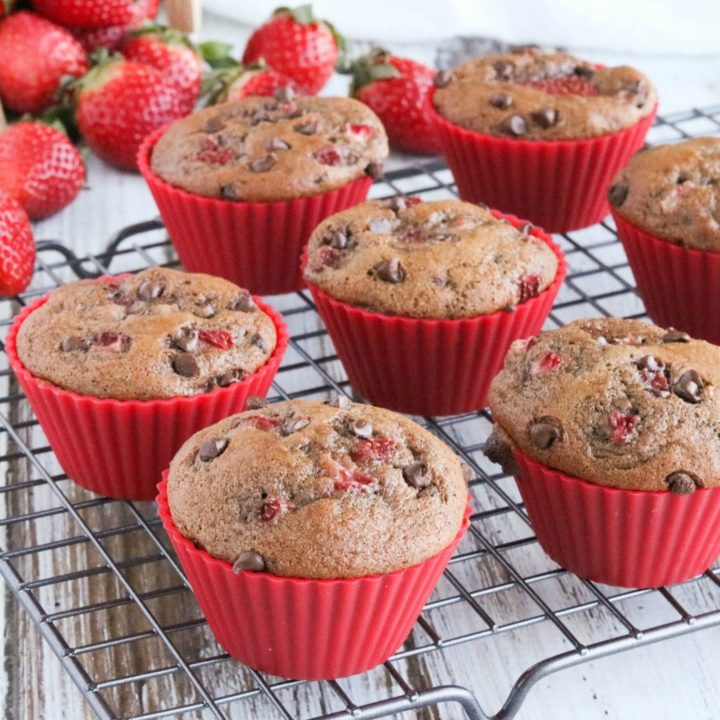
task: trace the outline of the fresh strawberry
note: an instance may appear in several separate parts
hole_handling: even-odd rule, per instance
[[[0,167],[4,168],[0,176],[0,189],[18,201],[31,219],[37,219],[54,213],[66,206],[76,197],[85,180],[85,170],[80,153],[63,132],[43,123],[25,121],[8,127],[0,136]]]
[[[25,212],[17,201],[8,195],[0,192],[0,295],[16,295],[26,289],[32,279],[35,256],[35,245],[29,220]]]
[[[202,60],[184,33],[169,28],[153,25],[134,32],[129,40],[121,45],[120,51],[127,60],[151,66],[160,71],[166,84],[176,88],[181,96],[186,113],[191,113],[196,103],[201,83],[203,68]]]
[[[435,74],[431,68],[412,60],[391,55],[381,50],[377,50],[353,62],[350,68],[353,76],[350,94],[369,106],[380,118],[384,125],[391,145],[401,150],[431,154],[440,153],[441,149],[434,127],[430,95]]]
[[[22,11],[13,14],[0,22],[0,98],[6,108],[17,112],[38,114],[53,103],[64,76],[82,76],[88,68],[86,55],[80,43],[67,31],[35,13]]]
[[[165,83],[160,72],[146,65],[111,58],[110,60],[95,67],[80,81],[77,97],[76,121],[79,129],[89,146],[102,158],[112,164],[125,169],[137,169],[136,156],[140,145],[146,136],[161,126],[186,114],[183,100],[178,91]]]
[[[297,85],[289,78],[263,65],[258,65],[247,68],[243,66],[232,67],[213,71],[204,82],[204,87],[209,99],[209,104],[213,104],[230,101],[235,101],[248,96],[272,97],[276,91],[288,88],[293,92],[297,90]]]
[[[92,52],[103,47],[109,50],[115,50],[129,37],[131,32],[140,28],[145,20],[153,20],[157,14],[159,6],[159,0],[136,0],[133,5],[133,17],[128,23],[121,25],[114,25],[91,29],[79,28],[75,27],[70,29],[72,33],[79,41],[87,52]]]
[[[55,22],[68,27],[89,28],[97,28],[118,25],[124,25],[132,21],[135,0],[32,0],[33,7],[39,12]]]
[[[247,43],[242,60],[246,66],[264,59],[268,66],[277,72],[294,80],[301,92],[307,94],[316,94],[325,85],[332,74],[337,61],[342,39],[328,22],[314,18],[310,4],[293,8],[277,8],[270,19],[254,31]]]

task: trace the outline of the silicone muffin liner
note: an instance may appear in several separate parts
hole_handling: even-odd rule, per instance
[[[258,307],[272,318],[277,334],[277,346],[264,366],[237,383],[195,396],[153,400],[121,400],[97,398],[62,389],[33,375],[23,364],[17,353],[16,340],[20,326],[29,315],[47,301],[47,295],[25,308],[15,319],[7,337],[5,348],[12,368],[60,464],[67,475],[83,488],[102,495],[129,500],[151,500],[155,497],[158,478],[182,444],[197,431],[231,414],[244,410],[249,395],[266,396],[288,345],[288,333],[280,315],[255,297]]]
[[[468,503],[461,528],[449,546],[422,563],[387,574],[335,580],[291,577],[245,571],[234,573],[231,564],[213,557],[182,535],[173,522],[167,500],[167,470],[158,488],[159,515],[200,606],[219,644],[231,655],[250,667],[276,676],[305,680],[333,679],[363,672],[385,661],[402,645],[467,529],[471,510]]]
[[[463,413],[484,407],[490,382],[501,367],[508,348],[514,340],[533,335],[542,328],[566,274],[566,263],[563,254],[548,235],[538,228],[532,228],[532,234],[547,243],[557,257],[558,269],[553,283],[536,297],[518,305],[513,312],[499,311],[491,314],[459,319],[428,319],[393,316],[360,308],[334,298],[310,282],[308,286],[353,387],[373,404],[410,414],[443,416]],[[496,217],[505,217],[517,228],[525,222],[511,215],[493,212]]]
[[[696,337],[720,345],[720,254],[677,245],[652,235],[631,223],[613,209],[612,214],[621,240],[636,281],[637,289],[652,320],[658,325],[680,329]]]
[[[659,492],[631,490],[603,486],[568,475],[539,463],[515,449],[514,454],[518,469],[517,483],[539,543],[550,557],[561,566],[582,577],[613,586],[646,588],[682,582],[708,569],[720,554],[720,488],[698,489],[690,495],[676,495],[669,491]]]
[[[490,206],[525,218],[551,232],[564,232],[589,226],[601,220],[608,213],[607,192],[615,175],[642,145],[656,114],[657,105],[650,114],[626,129],[589,139],[562,141],[526,140],[495,136],[471,131],[453,123],[434,111],[436,126],[443,148],[443,153],[456,181],[460,197],[470,202],[482,202]]]
[[[361,177],[339,188],[311,196],[284,201],[262,202],[247,202],[216,199],[192,194],[167,183],[152,172],[150,162],[152,148],[167,128],[162,128],[146,138],[138,152],[138,165],[151,191],[174,246],[185,269],[192,272],[203,272],[228,279],[256,294],[280,294],[299,290],[305,287],[300,268],[302,251],[315,227],[328,216],[365,201],[372,182],[371,177]]]

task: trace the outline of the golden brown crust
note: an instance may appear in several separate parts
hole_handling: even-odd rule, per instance
[[[655,88],[645,75],[630,67],[600,68],[566,53],[544,54],[532,49],[523,52],[491,54],[474,59],[437,78],[433,102],[440,114],[455,124],[480,133],[531,139],[554,140],[590,138],[630,127],[651,112],[657,101]]]
[[[662,239],[707,251],[720,252],[720,138],[707,137],[688,140],[675,144],[661,146],[639,152],[616,177],[609,193],[609,199],[618,213],[635,225]]]
[[[52,293],[47,302],[29,315],[21,325],[17,340],[18,356],[29,372],[62,388],[86,395],[104,398],[148,400],[193,395],[235,382],[264,365],[276,347],[276,332],[272,319],[254,305],[250,294],[228,281],[207,275],[185,273],[163,268],[152,268],[130,277],[112,281],[86,280],[62,286]]]
[[[242,201],[271,201],[310,196],[340,187],[367,174],[377,176],[388,153],[387,138],[380,120],[366,105],[350,98],[300,97],[285,103],[271,98],[250,97],[207,108],[174,122],[153,148],[151,162],[152,171],[168,183],[198,195]]]
[[[607,318],[576,321],[556,330],[541,333],[532,339],[513,342],[502,369],[491,385],[489,399],[496,430],[489,446],[491,459],[501,462],[507,455],[508,443],[545,465],[598,484],[636,490],[688,492],[698,487],[720,486],[720,348],[703,341],[689,339],[687,335],[638,321]]]
[[[489,211],[473,204],[454,200],[420,202],[418,198],[394,198],[390,200],[368,202],[332,216],[319,225],[309,240],[309,258],[305,273],[306,279],[339,300],[386,313],[409,317],[442,318],[470,317],[512,307],[546,289],[557,274],[557,258],[545,242],[529,234],[518,230],[505,220],[494,218]]]
[[[182,533],[213,556],[232,562],[250,553],[259,554],[266,570],[275,574],[299,577],[338,578],[386,573],[424,561],[449,545],[461,527],[468,494],[459,460],[444,443],[405,417],[383,409],[346,402],[342,408],[315,401],[282,402],[233,416],[200,432],[185,443],[172,462],[168,482],[168,500],[173,520]],[[220,441],[221,452],[210,459],[207,442]]]

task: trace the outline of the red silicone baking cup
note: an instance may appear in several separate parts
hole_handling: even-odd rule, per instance
[[[500,311],[486,315],[459,319],[430,319],[393,316],[360,308],[334,298],[310,282],[308,286],[353,387],[373,404],[414,415],[452,415],[484,408],[490,382],[501,367],[508,348],[514,340],[533,335],[542,328],[565,276],[567,267],[563,254],[551,237],[538,228],[532,228],[531,233],[548,244],[558,259],[558,269],[552,284],[537,296],[517,306],[513,312]],[[505,217],[517,228],[526,222],[513,216],[492,211],[496,217]]]
[[[334,679],[362,672],[382,663],[402,645],[467,529],[471,510],[468,503],[461,528],[449,546],[422,563],[387,574],[337,580],[287,577],[246,571],[234,574],[231,564],[213,557],[182,535],[173,522],[167,500],[167,470],[158,488],[159,515],[209,625],[220,645],[231,655],[250,667],[276,676],[306,680]]]
[[[517,483],[539,543],[550,557],[561,566],[584,578],[615,586],[644,588],[679,583],[695,576],[709,568],[720,554],[720,488],[699,489],[685,497],[666,491],[660,492],[629,490],[599,485],[568,475],[539,463],[515,449],[514,454],[518,469]]]
[[[192,272],[203,272],[228,279],[256,294],[280,294],[299,290],[305,287],[300,266],[302,252],[312,232],[321,221],[335,213],[365,201],[372,182],[370,177],[361,177],[339,188],[311,196],[284,201],[262,202],[242,202],[203,197],[172,186],[153,173],[150,166],[152,148],[167,128],[162,128],[146,138],[138,152],[138,166],[148,184],[174,246],[185,269]]]
[[[288,345],[288,334],[281,316],[269,306],[254,298],[257,306],[272,319],[277,332],[277,345],[266,364],[239,382],[195,396],[155,400],[121,400],[97,398],[62,389],[33,375],[22,363],[17,353],[16,339],[21,323],[48,299],[46,295],[25,308],[16,317],[7,337],[5,349],[14,372],[63,470],[77,484],[98,494],[130,500],[153,500],[156,494],[157,479],[186,439],[201,429],[245,408],[248,396],[267,394]]]
[[[671,326],[684,331],[696,338],[700,338],[720,345],[720,254],[677,245],[652,235],[629,222],[612,209],[612,214],[621,240],[636,281],[637,288],[649,315],[656,324],[666,327]]]
[[[481,203],[525,218],[551,232],[565,232],[597,223],[608,214],[607,192],[616,174],[642,145],[656,115],[657,105],[650,114],[631,127],[612,133],[588,139],[550,141],[515,139],[478,133],[452,123],[435,111],[436,126],[443,148],[443,153],[456,181],[461,199]]]

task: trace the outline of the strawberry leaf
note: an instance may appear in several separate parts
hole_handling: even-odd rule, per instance
[[[273,16],[280,14],[289,14],[299,25],[307,25],[317,21],[313,14],[311,4],[307,4],[292,8],[285,6],[277,8],[273,13]]]
[[[218,41],[207,41],[198,45],[197,47],[204,61],[214,68],[222,68],[235,67],[239,65],[238,61],[231,57],[230,52],[232,48],[231,44]]]

